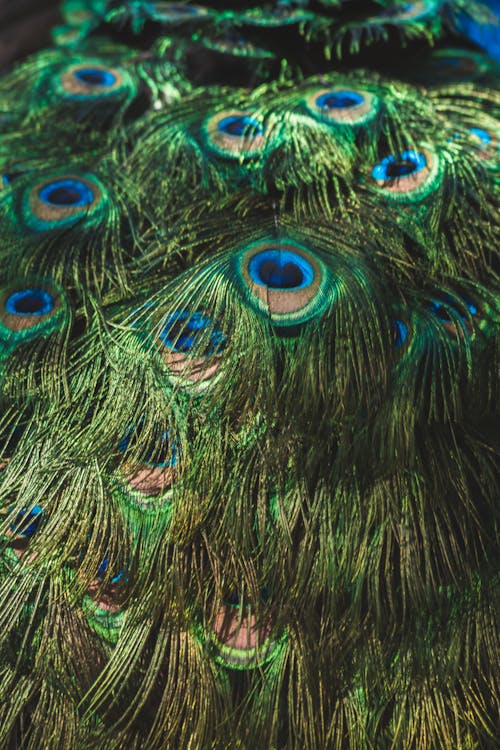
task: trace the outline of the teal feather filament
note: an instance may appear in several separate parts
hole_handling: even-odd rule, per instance
[[[414,2],[402,2],[397,4],[393,4],[387,9],[380,13],[380,17],[387,19],[393,19],[399,21],[422,21],[438,14],[440,4],[439,0],[417,0]]]
[[[308,11],[298,9],[288,8],[284,5],[275,9],[270,9],[252,8],[240,14],[235,13],[233,17],[235,21],[251,26],[273,28],[279,28],[285,26],[297,24],[301,24],[314,19],[314,14]]]
[[[151,19],[160,23],[173,24],[196,21],[202,19],[208,15],[208,9],[198,5],[184,5],[179,3],[159,2],[146,3],[147,9]]]

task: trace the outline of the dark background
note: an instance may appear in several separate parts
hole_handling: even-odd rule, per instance
[[[0,70],[5,70],[13,61],[22,57],[39,48],[50,44],[50,30],[52,26],[61,22],[59,11],[59,0],[0,0]]]

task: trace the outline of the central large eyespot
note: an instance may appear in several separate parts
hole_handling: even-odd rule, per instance
[[[104,88],[113,86],[117,82],[117,77],[112,71],[101,68],[87,67],[89,68],[81,68],[74,71],[73,75],[80,81],[86,84],[93,86]]]
[[[269,248],[253,256],[250,260],[248,268],[251,279],[257,284],[263,285],[272,289],[291,290],[301,289],[311,285],[314,279],[314,268],[306,258],[292,251],[275,248]]]
[[[61,179],[45,184],[39,191],[39,198],[45,203],[51,206],[62,207],[82,207],[92,204],[94,200],[94,194],[88,183],[75,179]]]
[[[251,244],[235,255],[232,262],[235,276],[245,299],[250,305],[265,315],[270,317],[274,325],[296,327],[323,313],[336,297],[336,288],[332,282],[326,268],[317,256],[305,247],[291,241],[266,241]]]
[[[55,307],[55,299],[46,289],[40,288],[29,288],[14,292],[8,296],[5,302],[5,311],[10,314],[15,315],[36,315],[40,316],[49,314]]]

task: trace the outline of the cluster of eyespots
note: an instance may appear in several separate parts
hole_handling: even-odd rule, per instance
[[[297,326],[323,313],[328,305],[333,302],[335,291],[324,265],[313,253],[303,246],[291,241],[280,242],[268,241],[253,243],[235,255],[233,261],[236,278],[245,297],[257,310],[270,317],[272,322],[279,326]]]
[[[27,287],[11,289],[0,296],[0,341],[4,341],[14,345],[18,342],[30,340],[40,335],[47,335],[56,329],[60,323],[63,310],[61,297],[52,289],[46,286],[31,286]]]
[[[91,216],[101,204],[104,191],[99,181],[93,175],[59,175],[27,188],[24,194],[22,216],[25,224],[36,231],[44,231],[69,225],[85,217]]]
[[[306,97],[305,102],[309,112],[327,122],[344,125],[360,125],[368,122],[379,112],[379,103],[377,98],[371,93],[354,89],[338,88],[315,90]]]
[[[238,110],[226,110],[210,117],[205,124],[204,129],[209,146],[220,155],[227,158],[248,158],[258,155],[264,146],[264,127],[262,122],[251,113]]]
[[[428,149],[417,150],[413,149],[408,149],[396,154],[389,154],[371,168],[371,177],[373,182],[379,190],[396,200],[409,201],[427,196],[432,190],[436,189],[439,183],[440,165],[438,157]]]

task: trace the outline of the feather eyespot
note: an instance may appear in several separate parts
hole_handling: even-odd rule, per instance
[[[262,122],[249,112],[235,111],[225,111],[211,117],[205,125],[205,132],[211,147],[224,157],[233,158],[250,157],[259,154],[264,144],[264,128]]]
[[[214,659],[223,666],[230,669],[251,669],[259,667],[275,658],[280,652],[286,640],[286,632],[277,639],[272,637],[273,618],[269,616],[258,619],[249,606],[242,606],[237,593],[233,592],[231,596],[222,603],[217,612],[208,636],[203,632],[203,641],[208,644],[214,651]]]
[[[45,510],[40,505],[34,505],[31,509],[21,509],[16,515],[14,520],[10,523],[7,532],[11,548],[14,553],[19,559],[23,558],[28,548],[30,541],[37,533],[40,529],[45,519]],[[34,559],[35,555],[30,559]]]
[[[141,509],[146,509],[152,506],[164,505],[171,501],[172,487],[176,475],[175,466],[152,466],[131,461],[125,463],[120,469],[118,477],[119,482],[127,494],[127,498],[132,504]]]
[[[190,312],[183,310],[177,310],[167,314],[163,319],[158,335],[162,359],[165,363],[174,382],[178,381],[186,385],[195,385],[204,388],[212,383],[220,368],[222,355],[226,345],[226,340],[218,322],[205,312],[201,311]]]
[[[370,93],[352,89],[334,88],[317,90],[310,94],[306,100],[306,106],[312,114],[330,122],[349,125],[357,125],[370,121],[378,112],[378,103],[376,97]]]
[[[115,575],[111,577],[108,584],[103,587],[103,582],[109,566],[109,559],[105,557],[98,569],[95,577],[88,586],[86,595],[82,602],[82,609],[91,628],[99,635],[106,640],[114,643],[118,638],[124,617],[123,603],[127,592],[126,585],[128,581],[127,574],[124,569],[118,571]]]
[[[22,509],[17,515],[14,521],[10,524],[9,529],[11,534],[20,536],[26,539],[31,539],[37,532],[39,530],[43,520],[45,512],[41,506],[35,505],[30,510]]]
[[[40,335],[47,335],[56,329],[60,323],[65,309],[60,295],[49,286],[31,286],[22,288],[16,288],[5,291],[0,297],[0,339],[10,343],[17,343],[30,340]]]
[[[60,82],[63,92],[72,98],[85,99],[99,98],[105,96],[114,95],[130,84],[128,76],[124,71],[109,67],[90,61],[85,63],[73,65],[62,72]]]
[[[134,459],[137,456],[141,463],[149,467],[172,468],[177,465],[179,458],[179,452],[176,441],[173,438],[170,430],[156,431],[152,434],[148,431],[147,435],[143,417],[136,427],[132,426],[128,429],[121,439],[118,445],[118,450],[123,453],[126,451],[131,452],[133,449]]]
[[[440,166],[437,156],[427,149],[418,150],[408,149],[396,154],[389,154],[371,169],[371,178],[379,190],[396,200],[404,201],[423,198],[437,186]]]
[[[322,314],[335,297],[326,269],[321,261],[306,248],[294,242],[280,242],[266,241],[251,244],[234,257],[233,262],[242,292],[249,302],[261,312],[270,316],[272,322],[278,326],[296,326]]]
[[[27,188],[22,199],[23,217],[26,224],[31,228],[37,231],[44,231],[65,226],[94,213],[102,204],[104,190],[96,178],[90,175],[59,175]]]
[[[479,158],[486,161],[492,159],[498,151],[499,141],[497,134],[484,128],[475,127],[471,127],[469,131],[473,137],[477,144],[477,154]]]
[[[451,338],[460,338],[465,333],[470,334],[472,331],[472,321],[478,314],[478,308],[476,304],[465,297],[456,298],[444,293],[440,298],[432,300],[428,308],[431,313],[441,324]]]

